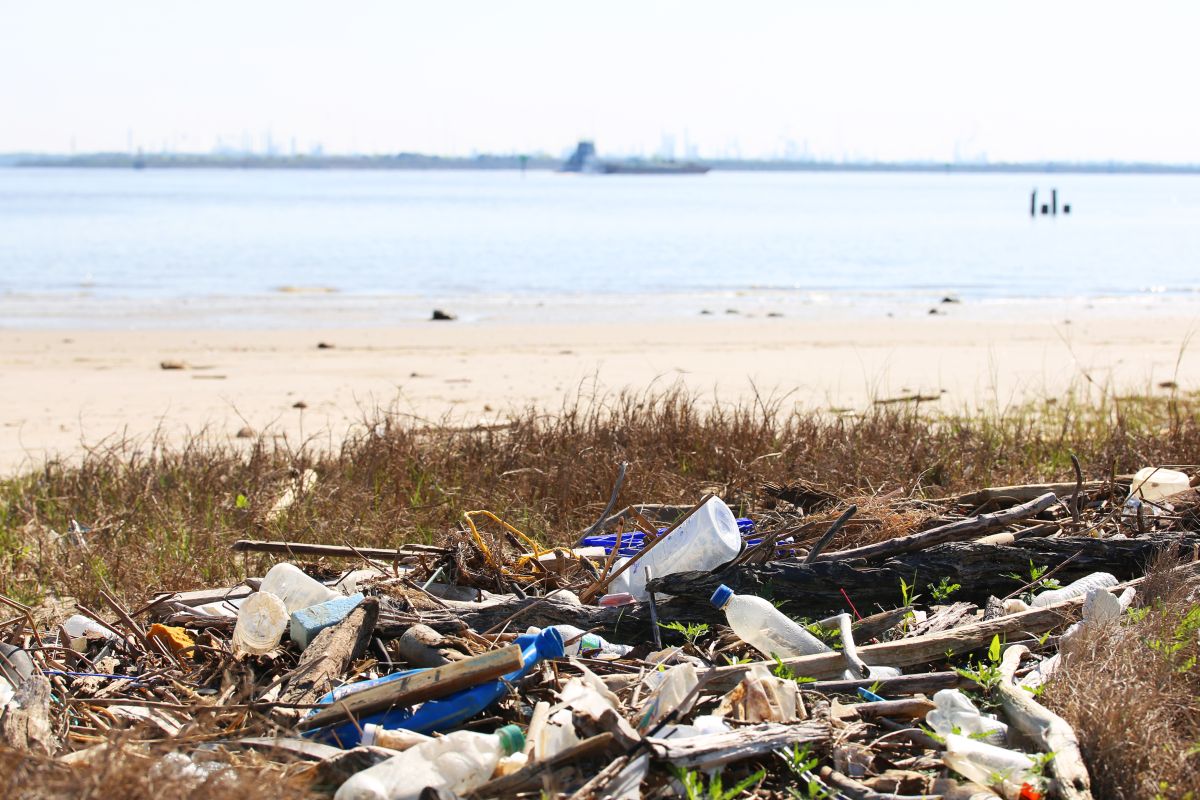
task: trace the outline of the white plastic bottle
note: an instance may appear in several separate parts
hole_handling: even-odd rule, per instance
[[[1089,591],[1097,589],[1105,589],[1118,585],[1117,577],[1105,572],[1096,572],[1079,579],[1060,589],[1042,592],[1033,599],[1032,606],[1042,608],[1075,599],[1085,597]]]
[[[417,745],[350,777],[337,791],[334,800],[416,800],[425,787],[444,789],[456,794],[464,794],[486,782],[492,775],[501,758],[521,751],[524,745],[524,737],[519,727],[508,724],[490,735],[467,731],[459,731]]]
[[[728,622],[736,635],[767,657],[777,656],[787,658],[831,652],[830,648],[802,626],[783,614],[768,601],[755,595],[737,595],[727,586],[721,585],[712,596],[711,601],[714,606],[725,611]]]
[[[646,600],[646,568],[650,569],[654,577],[685,571],[707,571],[730,561],[741,552],[742,541],[736,518],[731,510],[721,499],[714,496],[710,498],[664,539],[609,584],[608,592],[612,594],[628,593],[638,600]],[[622,558],[614,562],[614,572],[630,559]]]
[[[256,655],[268,653],[276,647],[288,625],[289,615],[283,601],[272,593],[260,591],[249,596],[241,603],[231,640],[235,650]]]
[[[630,646],[610,643],[602,637],[571,625],[560,624],[551,626],[559,632],[565,644],[564,651],[567,656],[576,656],[585,651],[598,651],[603,655],[624,656],[634,649]],[[526,634],[533,634],[540,633],[541,629],[536,627],[527,628]]]
[[[342,596],[340,592],[330,589],[320,582],[310,577],[297,567],[289,563],[283,562],[273,566],[267,573],[260,585],[260,592],[269,592],[282,600],[289,614],[295,611],[310,607]]]

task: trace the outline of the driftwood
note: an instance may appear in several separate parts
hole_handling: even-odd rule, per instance
[[[997,686],[1003,708],[1014,726],[1038,745],[1043,752],[1055,754],[1049,766],[1050,772],[1054,777],[1059,796],[1067,800],[1091,800],[1089,775],[1083,761],[1076,735],[1069,723],[1037,702],[1028,691],[1014,682],[1014,675],[1022,656],[1028,652],[1024,646],[1014,645],[1005,650],[1000,667],[1001,679]]]
[[[974,537],[993,532],[1013,522],[1037,515],[1058,502],[1055,493],[1048,492],[1028,502],[1004,510],[949,523],[932,529],[852,549],[818,555],[813,561],[827,561],[857,559],[875,559],[929,547],[940,543]]]
[[[52,755],[56,747],[50,719],[50,702],[51,686],[46,677],[39,673],[29,677],[17,687],[11,700],[0,711],[0,742],[13,749],[43,755]]]
[[[1025,579],[1017,580],[1008,575],[1029,576],[1030,565],[1054,568],[1069,561],[1055,576],[1064,584],[1099,570],[1112,573],[1119,579],[1129,579],[1142,573],[1146,564],[1161,551],[1177,546],[1186,551],[1200,544],[1200,533],[1157,533],[1134,539],[1097,539],[1085,536],[1023,539],[1006,546],[969,542],[945,543],[919,552],[900,555],[874,566],[839,562],[804,564],[794,560],[730,568],[718,573],[688,572],[667,575],[648,583],[654,591],[693,598],[698,605],[706,602],[718,585],[725,584],[738,592],[762,594],[768,589],[775,600],[788,600],[787,611],[794,616],[816,617],[848,609],[843,590],[860,610],[877,606],[892,607],[903,603],[900,580],[924,594],[944,577],[962,585],[950,599],[984,605],[992,594],[1000,598],[1021,587]]]
[[[831,735],[828,721],[815,719],[793,724],[764,723],[726,732],[675,739],[648,738],[648,742],[656,758],[667,761],[678,767],[695,767],[710,769],[726,764],[762,755],[778,749],[798,744],[827,742]]]
[[[514,644],[470,659],[423,671],[362,690],[326,707],[300,722],[299,727],[303,730],[315,729],[344,720],[349,717],[360,716],[389,708],[414,705],[418,703],[445,696],[519,669],[522,665],[521,650]]]
[[[985,488],[960,496],[957,501],[961,505],[977,507],[995,501],[1026,501],[1048,492],[1052,492],[1059,496],[1066,496],[1074,493],[1078,484],[1074,481],[1052,483],[994,487]],[[1082,495],[1098,491],[1113,485],[1106,481],[1084,481],[1080,487]],[[1125,475],[1116,477],[1116,482],[1128,484],[1133,476]]]
[[[280,695],[280,702],[287,704],[312,704],[338,684],[353,660],[362,656],[374,631],[379,607],[375,598],[366,598],[345,618],[335,625],[320,631],[304,651],[297,666],[288,676],[286,687]]]

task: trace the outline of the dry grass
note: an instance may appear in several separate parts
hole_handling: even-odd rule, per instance
[[[1064,650],[1062,667],[1046,690],[1044,701],[1075,727],[1090,774],[1094,796],[1122,800],[1200,797],[1200,638],[1200,588],[1195,581],[1174,580],[1166,574],[1169,564],[1160,564],[1152,570],[1137,607],[1115,628],[1079,637]]]
[[[620,502],[690,502],[712,488],[744,512],[759,510],[761,481],[814,480],[843,497],[940,496],[993,484],[1071,478],[1069,455],[1076,452],[1090,478],[1151,464],[1187,463],[1200,451],[1199,401],[1134,399],[1090,405],[1049,401],[1000,414],[935,417],[896,406],[878,407],[858,417],[783,411],[775,404],[705,407],[683,393],[673,392],[651,396],[625,395],[547,415],[532,409],[513,415],[511,424],[494,430],[434,427],[385,416],[333,453],[259,442],[247,453],[200,436],[179,448],[159,442],[125,443],[92,453],[78,467],[54,462],[37,472],[0,482],[0,592],[31,603],[50,592],[94,603],[104,585],[133,605],[153,590],[229,585],[249,574],[259,574],[271,562],[230,558],[227,545],[238,538],[264,538],[373,546],[437,541],[459,524],[463,510],[487,507],[544,542],[566,543],[596,519],[608,498],[619,461],[631,464]],[[316,486],[276,520],[267,513],[296,473],[311,468],[320,475]],[[908,522],[880,512],[885,529],[899,534]],[[92,531],[66,537],[73,519]]]

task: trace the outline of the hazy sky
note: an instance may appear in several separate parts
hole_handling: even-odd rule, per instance
[[[681,156],[686,142],[701,155],[773,156],[805,151],[820,158],[987,158],[1200,162],[1200,43],[1200,4],[1192,2],[968,2],[825,0],[818,2],[464,2],[374,2],[105,0],[0,0],[0,151],[126,150],[127,145],[207,152],[218,141],[262,148],[268,131],[283,151],[323,144],[327,152],[560,152],[581,137],[595,138],[601,152],[658,152],[668,136]]]

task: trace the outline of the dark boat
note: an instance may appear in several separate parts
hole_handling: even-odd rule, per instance
[[[576,149],[559,170],[563,172],[601,174],[631,174],[654,175],[705,174],[711,168],[692,162],[677,162],[673,160],[653,160],[631,159],[620,161],[603,161],[597,157],[593,141],[579,141]]]

